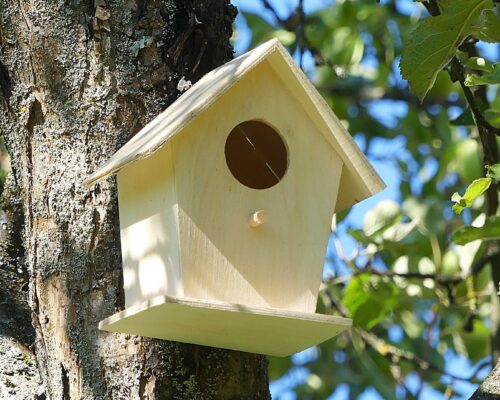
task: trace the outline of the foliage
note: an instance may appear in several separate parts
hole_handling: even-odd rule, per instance
[[[484,178],[480,178],[473,181],[467,188],[463,196],[459,195],[456,191],[452,196],[451,200],[455,202],[452,208],[456,214],[460,214],[463,210],[465,208],[471,207],[474,200],[475,200],[485,192],[491,186],[492,179],[488,177]]]
[[[500,237],[500,216],[490,216],[485,222],[483,226],[479,227],[469,226],[463,226],[456,230],[452,235],[452,239],[456,244],[463,245],[479,239],[486,240],[494,240]]]
[[[465,81],[466,86],[484,85],[491,84],[500,84],[500,63],[490,63],[491,67],[485,73],[481,75],[473,74],[468,74]]]
[[[490,166],[488,165],[486,166],[487,172],[486,176],[492,179],[498,183],[499,181],[500,183],[500,164],[495,164]]]
[[[426,18],[417,24],[416,28],[410,35],[409,39],[403,49],[403,54],[400,66],[403,77],[408,80],[411,88],[420,99],[424,98],[428,91],[434,84],[438,74],[450,61],[454,57],[459,46],[472,34],[476,34],[480,27],[485,23],[487,15],[495,17],[491,12],[493,8],[493,0],[441,0],[439,4],[440,8],[440,14],[432,18]],[[490,39],[490,35],[481,33],[481,39]],[[487,29],[488,33],[494,29]],[[491,40],[500,40],[495,37]],[[494,19],[489,23],[494,24]]]
[[[385,177],[390,190],[365,214],[363,224],[356,223],[353,210],[337,215],[337,230],[331,235],[337,251],[330,257],[317,311],[352,317],[354,326],[350,333],[342,335],[292,359],[271,359],[271,379],[283,379],[301,371],[307,371],[307,377],[289,384],[300,399],[324,399],[337,390],[344,390],[352,400],[371,387],[383,398],[424,398],[430,387],[447,396],[469,396],[471,392],[461,392],[457,382],[479,383],[486,366],[491,367],[490,344],[492,279],[491,244],[500,237],[498,216],[489,215],[488,201],[496,195],[499,169],[491,143],[500,125],[499,61],[492,51],[484,51],[484,43],[500,42],[500,22],[492,0],[433,0],[424,2],[359,0],[341,0],[305,15],[301,6],[309,4],[304,0],[287,16],[272,7],[276,3],[260,0],[261,11],[247,10],[243,16],[252,32],[252,46],[271,37],[279,37],[300,63],[315,62],[311,79],[372,161],[390,171]],[[473,367],[466,371],[455,371],[450,362],[460,356],[467,358]],[[451,210],[453,193],[456,211],[466,208],[459,216]]]

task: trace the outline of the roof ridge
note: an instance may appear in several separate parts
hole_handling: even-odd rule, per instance
[[[187,91],[180,96],[165,110],[150,122],[82,183],[87,187],[116,172],[133,162],[149,156],[182,131],[192,122],[194,118],[206,110],[250,71],[266,59],[279,77],[295,96],[297,101],[309,109],[308,114],[317,116],[324,126],[317,125],[327,141],[337,152],[341,158],[347,172],[346,181],[352,186],[348,194],[339,194],[344,197],[338,203],[343,207],[349,206],[382,190],[385,185],[354,141],[352,137],[322,96],[295,62],[286,49],[277,39],[273,39],[207,73]],[[294,82],[286,79],[285,75]],[[274,56],[277,52],[280,56]]]

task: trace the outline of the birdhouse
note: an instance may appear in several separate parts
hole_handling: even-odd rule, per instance
[[[317,344],[349,328],[350,319],[315,314],[316,305],[333,212],[346,208],[381,190],[384,185],[341,123],[279,42],[272,40],[208,73],[130,140],[85,182],[88,186],[111,174],[117,174],[124,286],[126,309],[100,322],[99,329],[264,354],[285,356]]]

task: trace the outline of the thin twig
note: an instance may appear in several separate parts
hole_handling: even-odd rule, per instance
[[[300,4],[302,3],[299,1],[299,8],[297,11],[299,14],[297,19],[292,14],[289,19],[284,19],[279,16],[275,8],[270,4],[268,0],[260,0],[265,9],[271,12],[278,23],[285,29],[290,32],[298,34],[299,38],[299,46],[303,52],[306,48],[311,53],[315,62],[316,66],[327,66],[331,68],[338,77],[345,78],[346,76],[346,69],[343,67],[335,64],[321,54],[321,51],[310,43],[305,34],[306,19]],[[301,18],[301,13],[303,14]]]
[[[372,86],[346,87],[335,85],[319,87],[319,90],[336,96],[340,96],[352,99],[356,101],[371,100],[402,100],[419,108],[423,105],[426,108],[435,105],[450,107],[454,106],[464,108],[465,106],[464,102],[459,98],[455,100],[452,100],[444,96],[442,97],[437,97],[427,98],[421,103],[417,96],[396,86],[386,91],[385,88],[378,86]]]
[[[494,254],[487,255],[483,257],[482,257],[473,264],[470,269],[470,275],[476,276],[477,275],[481,272],[486,265],[494,260],[500,254],[496,253]]]
[[[373,267],[370,260],[361,268],[356,267],[353,261],[341,256],[344,254],[338,249],[341,249],[340,242],[335,241],[338,255],[346,265],[350,266],[353,271],[353,276],[365,274],[369,274],[377,276],[393,278],[398,277],[406,279],[415,279],[424,280],[429,279],[440,285],[445,287],[448,291],[450,297],[453,286],[457,285],[465,281],[468,277],[478,275],[487,264],[495,259],[499,255],[496,253],[485,256],[476,261],[471,267],[468,275],[458,275],[450,277],[443,276],[436,274],[432,274],[416,272],[398,272],[391,270],[381,270]],[[324,285],[335,284],[344,282],[351,277],[342,277],[330,277],[323,280]]]
[[[439,314],[435,311],[436,305],[434,304],[432,311],[432,319],[429,325],[426,330],[424,341],[423,350],[423,355],[422,359],[425,361],[428,361],[431,348],[430,342],[432,337],[432,331],[438,319]],[[416,399],[420,398],[420,395],[424,387],[425,378],[426,374],[426,370],[422,369],[419,374],[420,381],[420,385],[415,395]]]
[[[283,24],[284,22],[284,20],[279,16],[277,12],[274,8],[269,2],[268,0],[261,0],[262,3],[265,8],[272,13],[274,17],[277,21],[278,23]]]
[[[449,377],[456,380],[470,382],[476,380],[476,376],[474,375],[466,377],[457,376],[442,369],[428,361],[427,361],[408,351],[400,349],[386,342],[372,334],[359,328],[355,328],[358,332],[365,343],[366,343],[381,355],[388,358],[395,357],[413,364],[420,370],[430,370]]]
[[[298,7],[297,5],[297,10],[299,21],[297,29],[297,38],[299,53],[300,54],[299,61],[299,65],[302,70],[303,68],[303,60],[305,49],[305,45],[306,41],[305,36],[305,16],[303,4],[303,0],[299,0]]]
[[[364,330],[358,327],[353,327],[365,344],[369,346],[378,353],[392,361],[399,361],[403,360],[414,365],[420,370],[430,370],[449,377],[455,380],[467,382],[473,382],[477,381],[477,375],[481,370],[487,366],[486,362],[477,367],[470,376],[466,377],[458,376],[448,372],[428,361],[424,360],[413,353],[398,348],[386,342],[375,335]],[[344,317],[348,317],[348,313],[344,306],[335,300],[331,294],[327,292],[324,292],[328,299],[330,309],[332,306]]]

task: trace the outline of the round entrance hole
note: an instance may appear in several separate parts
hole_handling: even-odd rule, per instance
[[[286,145],[278,132],[270,126],[263,122],[253,120],[243,122],[236,126],[230,133],[227,138],[225,146],[225,155],[227,166],[234,177],[241,183],[249,188],[258,189],[266,189],[275,185],[281,181],[285,174],[288,166],[288,157]]]

